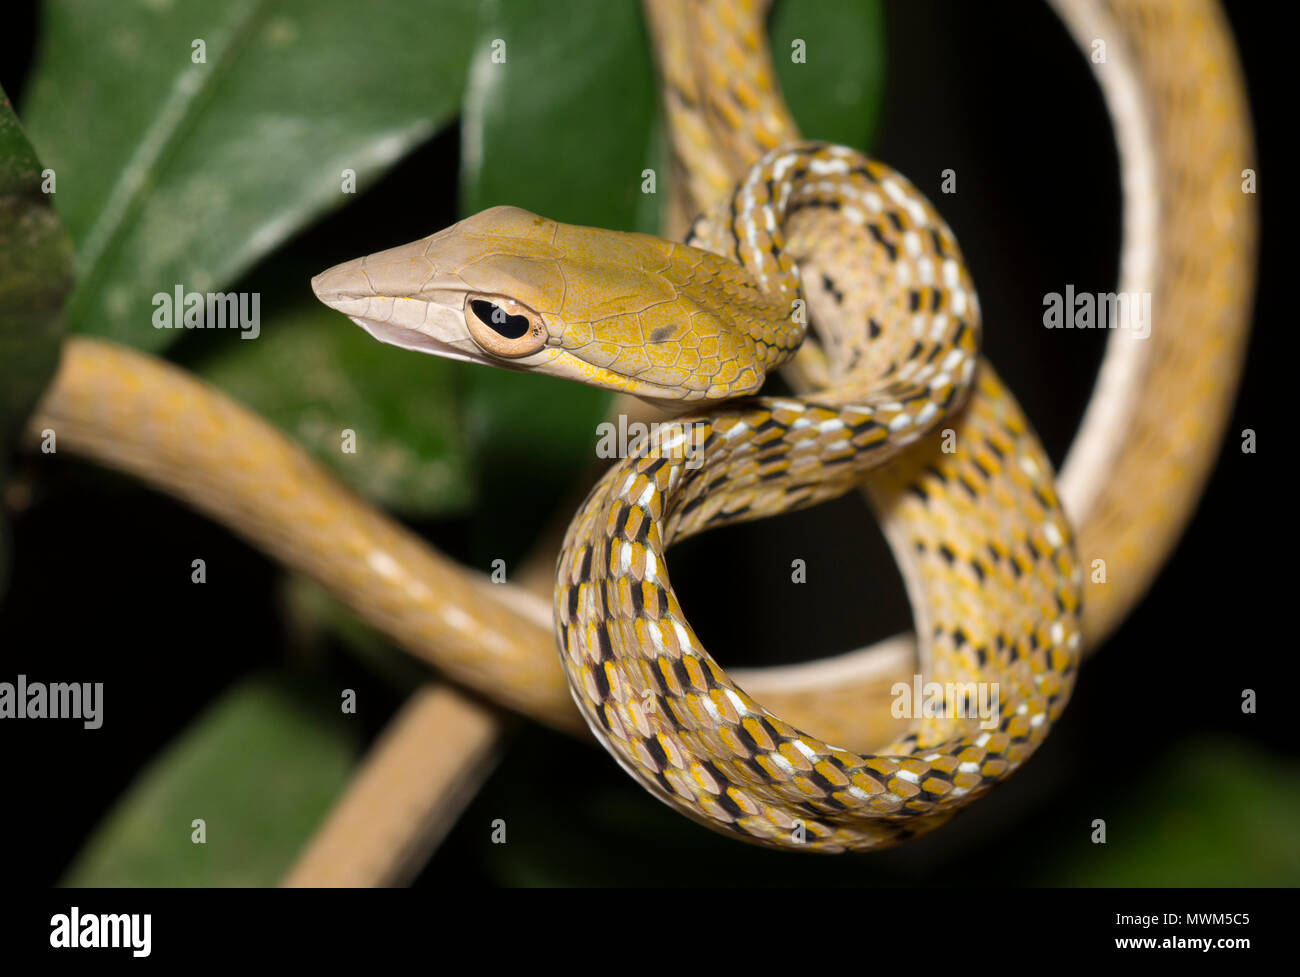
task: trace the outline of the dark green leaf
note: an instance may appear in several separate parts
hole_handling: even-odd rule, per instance
[[[886,39],[882,6],[877,0],[821,0],[814,4],[788,1],[777,3],[770,19],[769,34],[777,79],[804,136],[864,149],[870,145],[882,101]],[[805,61],[797,64],[792,58],[794,41],[803,40]]]
[[[62,308],[73,282],[72,247],[43,187],[42,168],[5,95],[0,90],[0,488],[4,484],[6,456],[29,413],[55,371],[63,323]],[[8,559],[7,529],[0,519],[0,593],[4,589]]]
[[[655,114],[653,67],[638,4],[629,2],[593,3],[589,0],[504,0],[497,5],[474,47],[462,121],[462,210],[466,215],[497,204],[513,204],[564,222],[626,230],[633,228],[642,205],[642,171],[657,164],[650,143]]]
[[[1300,769],[1292,759],[1270,756],[1257,746],[1239,741],[1206,738],[1185,743],[1143,778],[1141,793],[1084,813],[1065,835],[1069,840],[1054,847],[1052,857],[1038,859],[1028,884],[1118,887],[1294,887],[1300,884],[1300,840],[1296,832],[1296,813],[1300,808]],[[1092,818],[1106,820],[1106,844],[1093,844]]]
[[[270,886],[280,879],[344,785],[358,754],[353,732],[338,710],[338,700],[321,693],[319,704],[309,705],[277,681],[261,676],[230,691],[207,710],[144,771],[101,824],[62,882],[75,887],[167,887]],[[205,821],[206,844],[192,842],[193,819]]]
[[[59,178],[57,205],[77,245],[83,275],[69,306],[69,326],[155,350],[171,342],[178,333],[151,328],[152,296],[181,284],[191,292],[219,290],[320,213],[352,199],[340,192],[342,170],[353,169],[362,187],[451,118],[458,107],[477,16],[476,5],[450,0],[357,4],[351,0],[249,0],[220,4],[97,4],[52,0],[46,4],[42,57],[34,72],[25,117],[34,140]],[[206,63],[194,63],[196,40],[204,42]]]

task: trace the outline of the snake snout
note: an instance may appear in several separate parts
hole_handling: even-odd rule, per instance
[[[362,259],[355,259],[330,268],[311,279],[312,289],[318,299],[326,305],[346,315],[361,315],[367,307],[369,299],[375,295],[374,289],[363,270]]]

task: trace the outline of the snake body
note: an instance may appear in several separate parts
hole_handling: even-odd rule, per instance
[[[1126,208],[1121,290],[1152,292],[1159,317],[1146,344],[1112,345],[1082,432],[1063,468],[1061,496],[1085,559],[1106,558],[1113,584],[1090,590],[1081,620],[1071,541],[1040,445],[988,364],[974,366],[966,406],[951,419],[957,450],[944,452],[937,433],[922,437],[882,469],[870,469],[862,442],[880,421],[853,407],[885,408],[862,400],[905,349],[911,296],[900,290],[888,341],[874,343],[862,288],[843,288],[877,263],[900,266],[855,216],[812,206],[775,223],[790,262],[824,271],[836,287],[805,277],[803,291],[816,324],[838,322],[786,363],[802,393],[829,382],[831,389],[801,400],[745,401],[674,422],[703,446],[705,475],[673,471],[663,436],[601,482],[576,520],[557,570],[556,615],[574,696],[589,724],[639,780],[693,817],[763,843],[835,850],[890,843],[927,829],[1024,761],[1068,696],[1081,630],[1087,651],[1136,601],[1176,539],[1212,464],[1240,369],[1252,283],[1255,212],[1238,181],[1253,159],[1240,73],[1221,14],[1209,0],[1057,0],[1057,7],[1081,46],[1100,36],[1109,41],[1108,66],[1095,69],[1117,125]],[[102,342],[77,338],[66,343],[62,368],[29,429],[58,429],[60,445],[126,471],[183,498],[325,585],[405,647],[490,696],[560,727],[574,718],[549,633],[524,593],[483,586],[345,490],[265,424],[172,367]],[[896,741],[870,756],[832,747],[767,714],[705,655],[671,595],[661,554],[671,540],[704,527],[845,491],[865,475],[909,585],[928,676],[1001,683],[1003,709],[995,731],[943,717],[924,719],[900,739],[865,700],[915,670],[904,655],[882,670],[861,657],[832,668],[807,667],[780,688],[757,673],[744,683],[786,714],[853,744]],[[633,235],[616,239],[639,262],[675,254],[734,278],[741,319],[786,322],[789,269],[766,268],[778,290],[750,286],[767,259],[732,244],[745,239],[724,206],[736,184],[770,152],[799,142],[765,59],[760,5],[746,0],[652,0],[647,6],[681,180],[681,214],[703,212],[690,249]],[[679,395],[683,383],[640,342],[640,355],[599,338],[577,359],[582,326],[546,349],[553,372],[666,401],[663,389],[611,369],[621,356],[643,357]],[[751,363],[695,389],[691,403],[750,393],[789,353],[790,342],[761,343],[742,329],[726,333]],[[592,302],[628,302],[627,267],[593,262],[591,242],[576,228],[577,262],[569,270]],[[500,247],[481,286],[491,298],[530,278]],[[789,493],[798,460],[814,456],[830,474],[823,487]],[[373,291],[405,299],[422,286],[408,267]],[[470,338],[444,354],[493,362]],[[566,229],[537,217],[529,247]],[[757,222],[764,206],[740,200],[734,214]],[[947,422],[937,407],[916,432]],[[724,435],[744,429],[744,452]],[[429,315],[424,300],[399,313]],[[730,300],[712,318],[735,316]]]
[[[1044,737],[1069,696],[1078,655],[1079,572],[1046,455],[1006,391],[977,355],[980,324],[977,296],[951,231],[929,203],[899,173],[843,147],[797,143],[763,155],[716,214],[698,219],[686,243],[559,224],[513,208],[495,208],[431,237],[335,267],[312,282],[318,296],[385,341],[442,355],[547,372],[663,400],[718,400],[758,390],[768,372],[795,356],[807,330],[798,256],[829,231],[828,219],[853,225],[874,243],[845,268],[816,268],[836,299],[836,316],[824,325],[838,380],[812,398],[753,399],[670,422],[600,481],[572,522],[559,556],[555,604],[557,636],[574,698],[593,731],[649,790],[693,818],[766,844],[836,851],[876,847],[924,832],[1014,770]],[[926,674],[946,689],[943,706],[920,715],[914,732],[880,754],[862,755],[824,742],[774,717],[723,673],[690,628],[668,578],[664,552],[672,541],[712,527],[787,511],[841,495],[912,447],[872,482],[873,498],[902,564],[923,630]],[[977,410],[960,414],[943,438],[922,443],[963,401],[978,373]],[[966,697],[997,703],[981,729]]]
[[[677,423],[602,480],[575,519],[560,555],[555,605],[562,655],[576,700],[594,733],[645,788],[704,825],[768,845],[834,852],[891,845],[931,829],[1014,770],[1044,737],[1068,698],[1078,656],[1079,575],[1045,454],[996,377],[975,356],[980,327],[977,297],[950,229],[902,175],[840,147],[794,147],[766,154],[734,191],[725,220],[690,238],[734,258],[764,289],[797,306],[800,274],[792,257],[825,237],[826,214],[859,227],[872,242],[833,282],[820,270],[837,309],[822,334],[833,339],[835,383],[810,399],[760,399]],[[859,754],[821,740],[773,716],[723,672],[687,623],[669,582],[664,555],[671,542],[708,528],[806,505],[845,493],[871,473],[872,498],[903,569],[923,637],[922,668],[946,690],[941,710],[919,719],[912,734],[874,754]],[[935,438],[918,445],[963,399],[978,371],[977,410],[963,414],[946,452]],[[964,700],[981,685],[1000,699],[998,715],[979,729]],[[693,437],[701,455],[693,471],[668,448]],[[906,462],[878,469],[910,445]]]

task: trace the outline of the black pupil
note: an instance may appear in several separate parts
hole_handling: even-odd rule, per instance
[[[517,339],[523,337],[529,330],[531,322],[523,315],[510,315],[501,307],[491,302],[483,300],[473,300],[471,304],[471,308],[480,321],[486,324],[501,336],[508,339]]]

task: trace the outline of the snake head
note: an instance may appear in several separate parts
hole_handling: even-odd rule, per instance
[[[645,235],[565,225],[514,207],[494,207],[428,237],[335,266],[311,280],[316,296],[386,343],[447,358],[567,378],[660,402],[722,398],[757,392],[769,369],[793,351],[771,341],[772,324],[789,316],[760,291],[737,265],[708,252]]]

